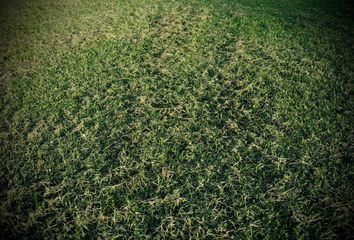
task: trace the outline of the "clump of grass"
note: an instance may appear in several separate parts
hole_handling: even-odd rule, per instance
[[[154,0],[134,2],[105,0],[98,2],[59,2],[13,3],[4,8],[1,38],[1,101],[0,170],[1,200],[0,219],[3,237],[24,238],[112,238],[273,239],[350,239],[353,212],[352,165],[352,83],[353,21],[341,12],[345,3],[333,7],[330,2],[309,1],[174,1],[166,2]]]

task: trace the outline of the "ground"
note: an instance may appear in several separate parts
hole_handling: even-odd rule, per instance
[[[152,0],[131,1],[125,0],[106,0],[14,1],[6,0],[0,4],[0,219],[2,238],[29,239],[231,239],[349,239],[353,231],[353,112],[354,38],[353,9],[349,1],[313,0],[189,0],[172,1]]]

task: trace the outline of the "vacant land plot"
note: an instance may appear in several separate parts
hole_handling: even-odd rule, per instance
[[[152,0],[131,1],[125,0],[61,0],[11,1],[0,2],[0,213],[1,237],[20,239],[80,239],[297,239],[350,239],[353,222],[353,80],[354,26],[351,6],[346,1],[314,0],[189,0],[172,1]]]

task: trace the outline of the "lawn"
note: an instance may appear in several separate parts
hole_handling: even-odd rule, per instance
[[[321,0],[141,0],[137,1],[119,0],[43,0],[19,1],[2,0],[0,6],[0,238],[7,239],[319,239],[349,239],[353,234],[354,191],[353,187],[354,117],[354,27],[353,8],[349,1]]]

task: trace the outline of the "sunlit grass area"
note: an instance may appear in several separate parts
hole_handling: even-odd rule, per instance
[[[14,239],[349,239],[353,232],[353,110],[354,36],[353,9],[348,1],[312,0],[189,0],[170,1],[152,0],[131,1],[123,0],[105,0],[9,1],[0,3],[0,237]]]

